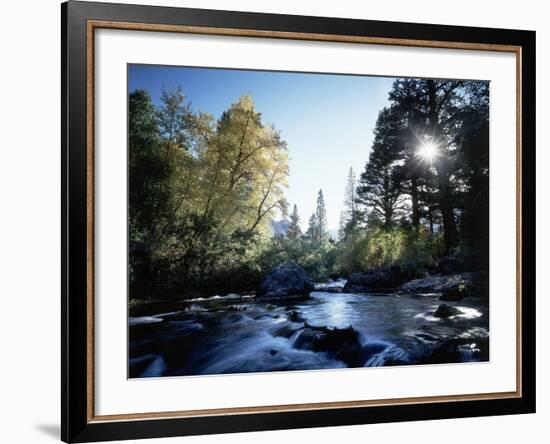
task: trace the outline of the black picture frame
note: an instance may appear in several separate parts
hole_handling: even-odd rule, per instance
[[[62,200],[62,332],[61,437],[64,442],[82,442],[300,428],[514,414],[535,412],[535,61],[535,32],[527,31],[388,22],[364,20],[283,15],[70,1],[61,5],[62,102],[62,153],[61,178]],[[88,295],[90,282],[89,263],[89,192],[87,147],[89,142],[87,96],[87,81],[89,74],[87,44],[89,20],[148,24],[177,25],[272,32],[361,37],[418,41],[456,42],[489,45],[511,45],[520,48],[521,60],[519,74],[521,78],[520,174],[521,182],[518,192],[521,208],[521,256],[519,260],[521,275],[518,291],[522,294],[520,311],[521,395],[511,398],[395,404],[355,407],[340,407],[304,410],[242,413],[226,415],[97,421],[90,417],[89,376],[93,369],[88,358],[90,336],[93,332]]]

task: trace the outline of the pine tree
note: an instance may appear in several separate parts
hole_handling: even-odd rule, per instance
[[[375,137],[369,159],[361,176],[357,187],[357,199],[365,208],[364,219],[377,221],[387,227],[392,226],[403,207],[404,200],[401,189],[401,185],[394,170],[395,165],[399,162],[398,125],[398,117],[393,108],[385,108],[380,112],[375,129]]]
[[[328,232],[328,225],[326,209],[323,193],[321,188],[318,193],[315,213],[316,227],[315,239],[319,242],[323,241],[327,238]]]
[[[317,238],[318,226],[315,212],[311,214],[311,215],[308,222],[308,228],[306,232],[306,237],[309,239],[314,240]]]
[[[354,229],[357,225],[359,217],[358,218],[357,197],[356,186],[357,186],[355,173],[352,167],[350,167],[347,184],[346,185],[344,197],[344,208],[341,215],[340,222],[340,232],[339,237],[344,238],[347,232]]]
[[[299,224],[300,220],[296,203],[293,207],[293,210],[290,216],[290,223],[287,232],[287,236],[291,238],[295,238],[301,235],[302,233]]]
[[[461,125],[460,118],[457,112],[463,105],[464,82],[451,80],[436,80],[430,79],[424,80],[407,79],[395,81],[389,96],[395,108],[402,112],[414,109],[415,118],[417,127],[415,131],[437,142],[439,153],[437,160],[433,165],[437,172],[438,206],[442,216],[445,247],[447,253],[457,244],[457,229],[454,212],[456,205],[454,201],[454,186],[452,178],[455,174],[456,160],[456,150],[452,140],[457,128]],[[419,219],[418,208],[413,215],[413,223],[417,223]],[[411,195],[414,201],[415,196]]]
[[[345,238],[346,226],[346,220],[345,213],[343,210],[340,214],[339,224],[338,233],[338,240],[342,240]]]

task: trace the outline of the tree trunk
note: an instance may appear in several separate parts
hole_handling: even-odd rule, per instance
[[[384,226],[387,228],[391,228],[393,220],[393,209],[391,205],[392,204],[387,204],[384,211],[384,217],[385,221],[384,222]]]
[[[456,224],[454,218],[452,200],[452,194],[447,157],[448,153],[445,151],[435,165],[438,177],[438,193],[440,209],[442,213],[445,248],[445,254],[449,253],[456,243]],[[427,80],[428,98],[428,122],[434,139],[440,143],[443,141],[441,129],[439,125],[439,116],[435,80]]]
[[[414,175],[411,179],[411,190],[412,212],[412,224],[415,228],[420,224],[419,208],[419,204],[418,189],[417,179]]]
[[[451,198],[451,186],[447,169],[444,161],[441,161],[437,169],[438,173],[438,180],[439,190],[438,192],[440,209],[442,213],[444,234],[445,250],[445,254],[448,254],[452,248],[456,245],[456,226]]]

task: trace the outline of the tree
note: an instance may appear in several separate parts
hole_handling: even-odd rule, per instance
[[[172,148],[175,146],[188,150],[191,138],[191,133],[190,128],[192,125],[193,115],[190,109],[190,105],[185,102],[185,97],[179,85],[175,90],[169,91],[162,89],[160,99],[162,104],[160,108],[157,112],[159,127],[159,134],[165,144],[166,156],[168,156]]]
[[[129,95],[129,219],[130,279],[132,286],[140,291],[147,292],[153,291],[157,284],[157,273],[158,261],[154,254],[159,241],[159,228],[169,209],[170,192],[168,184],[170,169],[166,163],[160,146],[159,125],[156,112],[149,93],[143,90],[137,90]]]
[[[346,222],[345,212],[341,211],[339,220],[338,235],[338,240],[340,241],[344,239],[346,235],[347,221]]]
[[[395,165],[399,162],[398,127],[398,116],[394,108],[384,108],[380,113],[374,130],[375,136],[369,159],[359,180],[356,192],[358,202],[364,207],[363,216],[364,220],[370,219],[387,227],[391,227],[404,207],[404,199],[401,192],[401,184],[394,172]]]
[[[286,215],[286,202],[284,194],[288,172],[288,155],[286,144],[274,128],[264,123],[250,96],[242,96],[225,111],[217,121],[206,113],[193,113],[181,89],[163,91],[160,98],[161,104],[156,109],[146,91],[134,91],[129,95],[130,115],[130,159],[130,286],[133,297],[162,292],[162,288],[214,289],[217,281],[227,285],[227,273],[234,273],[242,277],[231,280],[235,286],[249,274],[248,261],[270,237],[270,223],[277,210]]]
[[[459,192],[455,192],[460,199],[461,215],[461,227],[463,240],[469,247],[482,252],[488,258],[489,234],[489,105],[489,84],[485,82],[469,82],[465,87],[464,103],[460,110],[460,127],[455,137],[455,141],[461,161],[461,167],[457,175],[460,180]]]
[[[316,227],[315,236],[315,240],[320,243],[327,239],[328,231],[328,225],[326,209],[322,189],[320,189],[318,193],[316,205],[315,216]]]
[[[306,236],[317,244],[320,244],[327,239],[328,232],[327,229],[328,225],[326,209],[322,190],[320,189],[317,196],[316,206],[314,211],[310,217],[306,234]]]
[[[339,233],[340,238],[344,237],[346,233],[356,228],[359,220],[359,212],[357,206],[358,206],[356,190],[357,183],[353,167],[350,167],[344,195],[344,208],[341,215]]]
[[[295,238],[301,236],[302,233],[299,225],[300,221],[297,206],[298,205],[294,204],[292,214],[291,212],[290,219],[290,223],[287,232],[287,236],[290,238]]]
[[[414,108],[414,122],[417,126],[416,133],[424,137],[418,137],[420,144],[427,141],[437,147],[438,155],[433,165],[437,173],[438,193],[438,205],[442,215],[446,252],[450,251],[457,244],[457,232],[454,211],[452,174],[455,167],[455,157],[453,139],[457,123],[457,112],[461,99],[460,91],[464,88],[465,82],[458,81],[429,79],[425,80],[405,79],[395,81],[390,94],[390,99],[396,108],[401,111]]]
[[[313,212],[310,217],[308,223],[308,228],[306,232],[306,237],[311,240],[316,240],[318,236],[318,226],[316,214],[317,213]]]
[[[216,219],[224,229],[230,231],[245,225],[252,232],[258,229],[266,230],[274,210],[286,211],[286,203],[284,196],[288,171],[288,154],[286,144],[275,129],[262,123],[260,113],[256,111],[252,98],[246,95],[239,98],[221,117],[218,121],[215,135],[207,146],[207,150],[201,155],[205,162],[204,181],[205,192],[203,214]]]

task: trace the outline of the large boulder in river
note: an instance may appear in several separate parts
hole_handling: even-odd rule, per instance
[[[484,281],[482,273],[472,272],[465,272],[446,275],[434,275],[419,279],[415,279],[408,282],[403,285],[399,290],[408,293],[441,293],[440,299],[448,301],[459,300],[467,296],[483,295]]]
[[[363,293],[371,291],[383,291],[398,287],[406,280],[406,276],[402,271],[400,266],[396,265],[394,266],[377,268],[361,273],[354,273],[350,275],[342,292],[357,293]]]
[[[308,297],[310,292],[314,290],[314,284],[308,277],[304,269],[295,263],[289,262],[273,269],[263,281],[257,291],[256,297],[266,299],[280,299],[290,297]]]
[[[342,361],[350,367],[355,367],[362,366],[366,358],[365,353],[361,345],[358,332],[351,326],[345,328],[341,328],[321,326],[315,326],[305,323],[303,328],[296,333],[293,343],[293,347],[295,348],[325,353],[334,358]]]
[[[447,318],[458,315],[463,313],[462,311],[455,307],[443,303],[438,306],[438,307],[434,313],[434,316],[440,318]]]

